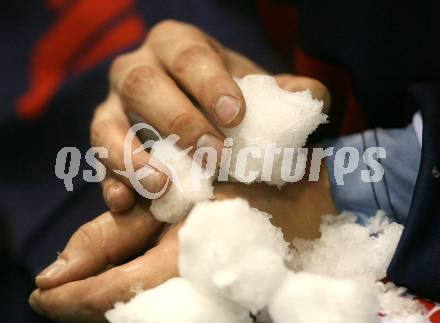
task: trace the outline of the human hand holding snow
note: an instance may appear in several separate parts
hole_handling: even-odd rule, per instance
[[[75,234],[62,254],[59,261],[37,277],[37,284],[40,289],[33,293],[31,303],[36,309],[47,313],[53,317],[65,321],[98,320],[102,318],[102,312],[108,309],[115,301],[128,299],[133,282],[139,282],[144,289],[154,287],[177,273],[175,259],[178,255],[168,252],[177,250],[177,241],[171,230],[164,238],[171,235],[166,244],[161,239],[158,245],[136,260],[101,273],[110,264],[118,263],[140,249],[146,242],[145,237],[151,236],[157,229],[158,223],[153,220],[143,228],[151,234],[131,232],[130,226],[118,225],[119,221],[136,222],[137,215],[140,211],[138,206],[122,214],[105,214],[90,224],[86,225]],[[173,109],[183,102],[182,93],[169,96],[168,90],[144,87],[151,84],[151,74],[144,75],[145,47],[119,60],[112,69],[112,85],[116,88],[104,105],[97,110],[92,128],[92,140],[94,145],[109,147],[110,155],[107,166],[113,169],[122,169],[121,160],[111,159],[116,156],[122,159],[124,138],[129,126],[129,122],[122,105],[151,123],[163,134],[176,132],[181,136],[180,145],[188,143],[188,134],[179,132],[172,117],[178,118],[181,113],[186,113],[192,118],[201,113],[192,106],[188,111],[176,113]],[[262,186],[245,186],[233,193],[232,186],[224,185],[224,196],[243,196],[251,202],[259,200],[263,195],[269,202],[279,198],[279,204],[254,205],[273,214],[277,220],[277,213],[283,216],[279,223],[287,228],[292,229],[290,236],[300,227],[304,234],[297,234],[303,237],[315,236],[319,220],[313,221],[304,211],[306,225],[301,225],[301,217],[291,217],[294,221],[286,221],[285,210],[291,211],[295,209],[287,205],[294,194],[281,194],[277,189],[268,190]],[[112,175],[104,184],[104,193],[113,211],[122,211],[131,207],[135,199],[131,191]],[[286,89],[294,91],[310,88],[314,96],[328,101],[328,91],[318,82],[289,75],[282,75],[277,78],[278,83]],[[231,62],[223,61],[229,73],[235,76],[262,71],[239,55],[225,49],[225,55],[230,56]],[[135,169],[144,166],[150,157],[145,151],[132,157]],[[199,131],[199,127],[208,121],[203,119],[194,124],[188,124],[180,130],[193,133]],[[185,25],[179,27],[186,31],[200,41],[201,32]],[[165,76],[154,74],[156,83],[164,79],[167,86],[174,83]],[[166,101],[171,100],[166,106],[156,105],[158,99],[155,95]],[[313,209],[315,216],[330,210],[324,208]],[[199,60],[189,61],[188,65],[204,63]],[[210,78],[216,79],[213,75],[206,75],[205,83]],[[178,81],[185,82],[184,75],[180,75]],[[154,183],[142,183],[150,189]],[[163,181],[163,174],[156,173],[159,177],[159,181]],[[284,190],[291,192],[293,184]],[[122,86],[122,92],[118,94],[118,86]],[[148,267],[152,271],[144,271],[142,267]],[[135,149],[141,142],[134,141]],[[159,115],[154,109],[162,108]],[[151,66],[147,65],[147,71],[151,73]],[[127,82],[131,91],[126,92]],[[216,191],[222,197],[222,189]],[[106,239],[115,239],[111,244]],[[277,208],[282,208],[282,212],[276,212]],[[168,46],[175,45],[168,40]],[[141,72],[137,71],[134,66],[138,66]],[[220,123],[225,129],[229,126]],[[307,203],[314,206],[320,203]],[[308,200],[299,198],[303,203]],[[125,216],[127,220],[119,220]],[[329,202],[330,198],[322,200]],[[158,115],[164,118],[159,120]]]
[[[110,209],[115,212],[121,212],[131,207],[136,199],[127,179],[114,173],[113,170],[121,170],[125,168],[123,160],[124,150],[124,139],[130,127],[130,115],[135,113],[165,136],[174,133],[180,136],[178,144],[183,149],[189,146],[208,146],[220,150],[223,144],[224,135],[219,131],[218,127],[228,128],[236,126],[243,118],[246,109],[243,95],[232,77],[242,77],[247,74],[267,74],[264,70],[243,56],[223,46],[211,37],[192,25],[175,21],[165,21],[158,24],[151,29],[143,45],[135,51],[118,57],[113,63],[110,73],[111,90],[106,100],[96,110],[91,130],[92,146],[107,147],[110,158],[102,160],[108,169],[109,177],[103,182],[103,194]],[[318,81],[308,78],[284,74],[275,77],[282,88],[292,91],[310,89],[314,98],[324,100],[324,107],[329,107],[330,96],[326,88]],[[166,175],[158,171],[141,180],[141,184],[151,192],[158,192],[166,182]],[[149,163],[150,155],[143,151],[132,156],[135,171]],[[190,96],[204,109],[208,116],[197,109]],[[135,137],[133,150],[142,144]]]
[[[151,216],[146,201],[121,214],[114,214],[107,212],[81,227],[71,238],[64,251],[60,253],[57,265],[39,275],[36,280],[38,289],[30,296],[30,303],[35,310],[58,321],[67,322],[98,322],[103,320],[103,313],[113,307],[114,303],[129,300],[133,295],[133,287],[148,289],[156,286],[177,275],[178,242],[177,232],[181,224],[171,226],[162,231],[163,227]],[[320,218],[323,213],[335,213],[325,176],[321,176],[319,182],[301,182],[287,185],[280,191],[275,187],[262,184],[216,183],[216,198],[221,200],[236,197],[242,197],[248,200],[251,205],[273,215],[272,222],[282,228],[286,241],[295,236],[307,238],[317,237]],[[128,258],[148,248],[146,252],[134,260],[123,262]],[[321,197],[317,201],[316,194]],[[155,242],[158,235],[162,236]]]
[[[102,313],[110,308],[115,301],[128,300],[132,295],[132,288],[152,288],[177,275],[177,260],[178,248],[176,235],[179,225],[164,228],[148,212],[147,206],[141,202],[127,212],[120,214],[104,213],[92,221],[83,225],[73,234],[65,248],[59,255],[56,261],[36,278],[37,289],[31,295],[29,301],[34,310],[56,321],[69,322],[94,322],[103,320]],[[143,254],[129,262],[125,260],[139,253]]]

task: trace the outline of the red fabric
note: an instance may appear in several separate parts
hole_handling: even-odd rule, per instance
[[[72,74],[78,74],[90,69],[109,55],[123,48],[133,45],[143,39],[145,30],[143,18],[136,14],[134,7],[134,0],[45,0],[47,7],[57,15],[55,21],[37,41],[32,51],[29,71],[30,85],[29,90],[20,97],[17,102],[18,112],[21,117],[29,119],[42,115],[44,109],[67,77]],[[284,58],[291,60],[294,73],[318,79],[328,86],[332,95],[332,123],[339,125],[339,133],[346,134],[363,130],[367,124],[354,95],[351,76],[344,68],[307,55],[299,49],[297,42],[297,12],[294,7],[280,3],[274,3],[270,0],[257,0],[257,7],[261,15],[262,23],[274,46]],[[131,9],[131,12],[125,19],[120,21],[105,33],[85,52],[79,52],[95,33],[115,18]],[[420,300],[428,311],[431,322],[440,323],[440,307],[430,301]]]
[[[419,300],[420,303],[425,307],[428,312],[428,316],[431,322],[434,323],[440,323],[440,307],[436,304],[430,301],[426,300]]]
[[[145,36],[144,25],[143,18],[137,15],[132,15],[118,25],[109,33],[102,37],[91,50],[84,54],[76,63],[72,68],[75,73],[81,73],[89,69],[100,62],[110,54],[115,52],[122,48],[124,48],[136,43]]]
[[[338,133],[342,135],[359,132],[366,128],[366,121],[353,93],[353,85],[351,75],[343,68],[338,66],[310,56],[305,54],[300,48],[295,50],[293,61],[298,74],[317,79],[327,86],[332,96],[331,119],[338,127]]]
[[[93,35],[111,21],[128,10],[134,10],[134,0],[78,0],[67,6],[65,10],[58,10],[56,20],[37,41],[32,51],[29,72],[30,85],[28,91],[17,100],[18,115],[28,120],[40,116],[65,79],[73,71],[79,72],[91,67],[110,54],[129,45],[140,41],[145,33],[142,18],[134,15],[116,25],[86,52],[82,53],[83,46],[90,40]],[[68,2],[66,1],[47,0],[50,9],[60,9]]]
[[[430,311],[429,318],[432,323],[440,323],[440,308],[438,307],[434,308],[436,309]]]
[[[297,9],[286,3],[274,3],[270,0],[257,0],[256,3],[258,12],[260,13],[260,18],[265,32],[270,39],[273,46],[283,57],[287,61],[289,61],[292,54],[293,45],[297,43],[297,28],[296,24],[297,18]]]

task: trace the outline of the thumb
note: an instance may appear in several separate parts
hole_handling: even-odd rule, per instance
[[[275,78],[280,88],[291,92],[309,90],[314,98],[323,101],[324,108],[324,112],[328,112],[330,108],[331,102],[331,97],[329,92],[326,86],[318,80],[307,77],[300,76],[296,76],[291,74],[277,74]]]

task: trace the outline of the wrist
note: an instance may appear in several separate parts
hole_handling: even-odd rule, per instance
[[[262,183],[257,183],[250,185],[240,183],[228,182],[216,183],[216,199],[221,200],[230,198],[241,197],[247,199],[252,206],[272,215],[272,223],[282,229],[286,240],[290,242],[293,237],[308,238],[316,238],[319,234],[319,227],[321,220],[321,216],[325,214],[334,214],[336,211],[331,195],[326,164],[323,161],[320,171],[320,175],[318,181],[308,181],[308,170],[302,180],[296,183],[287,183],[280,191],[278,188]]]

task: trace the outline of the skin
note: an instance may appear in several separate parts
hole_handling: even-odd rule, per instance
[[[123,170],[124,140],[130,126],[130,115],[136,114],[156,129],[164,136],[174,133],[180,135],[180,140],[176,143],[183,149],[201,142],[205,146],[212,146],[220,152],[224,138],[218,127],[233,127],[239,124],[245,113],[246,107],[242,94],[232,77],[242,77],[247,74],[268,74],[262,68],[243,56],[223,46],[211,37],[192,25],[171,20],[165,20],[152,27],[143,45],[133,52],[117,57],[112,64],[109,75],[110,83],[110,92],[106,100],[96,109],[91,128],[91,146],[106,147],[109,152],[109,158],[102,160],[108,170],[109,175],[103,183],[103,193],[110,210],[114,212],[125,211],[134,204],[135,196],[127,179],[116,174],[111,170]],[[323,100],[326,110],[330,105],[330,95],[325,86],[317,80],[287,74],[275,75],[280,86],[287,90],[294,91],[310,89],[314,97]],[[223,97],[229,97],[238,104],[238,113],[225,123],[217,116],[216,107]],[[166,175],[158,172],[141,180],[142,185],[151,192],[158,192],[166,182]],[[150,159],[148,152],[143,151],[132,156],[135,171],[143,167]],[[141,144],[139,140],[133,140],[133,150]],[[196,100],[205,114],[193,104]],[[202,137],[206,139],[199,142]]]
[[[57,260],[36,277],[37,288],[29,298],[30,304],[35,311],[56,321],[65,322],[97,322],[104,321],[103,313],[119,301],[126,301],[134,295],[133,289],[145,289],[152,288],[177,275],[178,243],[177,233],[182,224],[164,225],[157,222],[148,211],[149,202],[137,197],[127,180],[111,171],[124,169],[123,156],[123,146],[126,134],[130,127],[130,114],[136,114],[154,127],[164,136],[175,132],[181,138],[178,142],[181,148],[197,144],[208,135],[209,140],[202,140],[203,144],[220,150],[224,137],[217,127],[235,127],[242,119],[246,109],[242,94],[232,78],[252,73],[267,73],[245,57],[226,48],[200,30],[188,24],[168,20],[158,24],[151,29],[143,45],[135,51],[116,58],[112,65],[109,76],[111,89],[107,98],[96,110],[91,128],[92,146],[106,147],[109,152],[109,158],[102,161],[108,169],[108,176],[103,183],[103,194],[110,210],[82,226],[73,234],[65,248],[58,256]],[[216,183],[216,199],[244,197],[254,206],[273,215],[273,223],[282,228],[288,242],[293,237],[312,238],[317,236],[321,214],[336,212],[329,191],[326,168],[322,166],[320,179],[316,182],[303,181],[286,185],[282,190],[265,185],[246,185],[234,183]],[[310,89],[314,97],[323,100],[326,108],[330,107],[330,96],[324,85],[313,79],[286,74],[275,76],[279,85],[286,90],[294,91]],[[159,171],[141,180],[142,185],[152,192],[159,191],[166,181],[166,176]],[[234,101],[239,109],[234,113],[223,113],[227,120],[219,118],[218,103],[229,97],[228,106]],[[143,151],[132,156],[135,171],[149,162],[149,154]],[[142,144],[136,139],[133,143],[133,150]],[[198,102],[205,114],[195,107],[194,100]],[[125,260],[143,252],[143,254],[131,260]]]
[[[103,312],[112,308],[115,302],[128,300],[135,295],[133,290],[137,288],[147,289],[152,288],[178,275],[178,231],[182,223],[164,227],[153,218],[146,207],[146,203],[141,201],[135,207],[124,213],[116,213],[106,212],[91,222],[84,225],[74,233],[63,252],[59,254],[58,259],[66,262],[63,269],[52,275],[39,274],[36,279],[37,288],[31,295],[29,301],[35,311],[56,321],[65,322],[104,322]],[[325,165],[317,182],[302,181],[298,183],[288,184],[280,191],[276,188],[264,184],[250,185],[231,183],[216,184],[216,198],[220,200],[236,197],[242,197],[248,199],[251,205],[271,214],[273,224],[282,228],[286,240],[290,242],[293,237],[312,238],[319,236],[319,226],[321,215],[336,212],[330,195]],[[153,246],[140,256],[128,262],[122,260],[148,247],[153,241]]]

